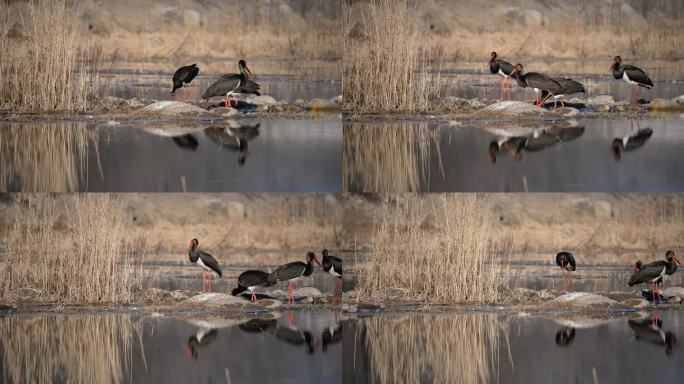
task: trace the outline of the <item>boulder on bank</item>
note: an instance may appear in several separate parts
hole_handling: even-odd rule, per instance
[[[211,292],[207,293],[201,293],[181,302],[190,305],[195,305],[199,304],[203,306],[218,307],[246,308],[253,307],[275,308],[281,305],[279,301],[267,298],[265,299],[260,299],[253,303],[247,298],[242,295],[236,296],[218,292]]]
[[[259,106],[259,105],[274,106],[278,104],[278,103],[273,97],[266,95],[263,95],[259,96],[253,97],[245,101],[251,104]]]
[[[187,116],[202,115],[207,113],[207,111],[197,106],[187,103],[175,101],[159,101],[146,106],[140,110],[142,111],[156,113],[163,115],[176,116]]]
[[[318,298],[324,296],[319,289],[312,287],[302,287],[295,289],[293,296],[295,300],[301,300],[308,297],[311,298]],[[271,296],[280,300],[287,300],[289,297],[288,293],[279,289],[273,291],[268,293]]]
[[[588,105],[611,105],[615,103],[613,96],[609,95],[599,95],[597,96],[592,97],[585,99],[584,103]]]
[[[661,295],[662,295],[669,298],[670,297],[679,297],[680,299],[684,299],[684,287],[668,287],[661,290],[660,291]]]
[[[571,292],[558,297],[546,303],[546,305],[551,307],[566,308],[593,309],[616,309],[623,308],[625,306],[616,301],[607,297],[587,292]]]
[[[483,111],[501,113],[508,115],[529,114],[533,114],[540,115],[550,113],[546,109],[540,108],[528,103],[519,101],[505,101],[492,104],[484,108]]]
[[[684,111],[684,104],[677,102],[676,99],[670,100],[661,98],[657,98],[652,100],[648,107],[652,111]]]
[[[333,101],[319,98],[314,98],[306,106],[307,110],[314,111],[326,111],[333,112],[341,110],[341,105]]]

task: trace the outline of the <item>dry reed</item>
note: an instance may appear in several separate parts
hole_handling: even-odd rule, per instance
[[[371,0],[365,11],[360,12],[362,20],[355,20],[350,6],[345,2],[343,14],[345,29],[345,40],[343,63],[343,93],[345,108],[357,111],[408,111],[427,110],[429,103],[429,99],[435,89],[432,77],[421,63],[430,62],[429,51],[421,50],[422,42],[418,26],[419,19],[414,16],[418,11],[417,6],[410,0]],[[365,35],[353,37],[349,30],[355,26],[358,21],[365,25]]]
[[[486,198],[473,194],[448,194],[431,201],[416,195],[397,195],[395,204],[385,203],[386,210],[378,222],[372,242],[373,254],[360,276],[359,287],[359,296],[379,300],[404,300],[431,303],[493,303],[499,299],[502,289],[508,286],[505,270],[512,248],[512,239],[508,231],[494,231],[489,219],[492,203]]]
[[[132,335],[133,326],[129,316],[97,315],[63,316],[41,315],[30,317],[7,317],[0,320],[0,341],[3,351],[3,382],[14,383],[51,383],[59,381],[70,383],[119,383],[125,381],[124,373],[131,356]]]
[[[95,95],[101,52],[99,45],[88,45],[82,41],[78,15],[72,2],[68,0],[29,0],[20,20],[13,20],[9,2],[0,2],[0,24],[8,28],[19,22],[24,26],[15,34],[0,29],[0,51],[2,55],[0,62],[0,108],[27,111],[67,111],[86,110]]]
[[[505,332],[506,325],[503,320],[495,315],[485,314],[474,314],[470,315],[416,315],[396,317],[386,316],[378,316],[362,319],[360,323],[365,335],[364,344],[368,351],[373,381],[380,383],[419,383],[424,382],[447,383],[474,383],[495,382],[497,369],[500,338]]]
[[[85,123],[46,123],[26,124],[10,123],[0,129],[0,190],[5,191],[38,192],[71,192],[79,190],[80,183],[85,181],[82,175],[87,175],[88,154],[91,143],[95,149],[96,158],[99,157],[97,151],[98,129],[89,129]]]
[[[86,303],[105,302],[131,302],[133,289],[141,286],[141,269],[134,264],[142,263],[145,250],[145,244],[135,239],[131,242],[123,236],[126,220],[120,201],[109,194],[89,194],[61,196],[38,195],[15,195],[15,209],[14,222],[7,237],[5,258],[0,268],[0,296],[9,299],[57,301]],[[65,204],[65,213],[58,214],[59,204]],[[137,249],[131,249],[134,243]]]
[[[344,127],[343,134],[343,190],[354,190],[361,186],[364,192],[400,192],[417,191],[423,187],[429,176],[429,171],[431,148],[436,148],[439,152],[439,146],[437,142],[440,131],[437,127],[430,127],[424,123],[401,123],[397,124],[350,124]],[[437,159],[441,158],[437,152]]]

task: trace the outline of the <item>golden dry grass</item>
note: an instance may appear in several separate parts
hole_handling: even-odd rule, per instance
[[[107,194],[86,194],[69,196],[65,213],[58,213],[59,196],[37,194],[33,195],[15,195],[14,221],[6,239],[4,261],[0,267],[0,296],[9,299],[87,303],[106,302],[128,302],[132,300],[132,290],[141,286],[141,266],[145,250],[144,235],[123,238],[126,219],[119,199]]]
[[[95,315],[63,316],[41,315],[29,317],[6,317],[0,320],[0,341],[3,351],[3,382],[14,383],[52,383],[58,381],[70,383],[123,383],[126,364],[130,360],[133,329],[131,320],[129,316]]]
[[[358,21],[353,18],[349,4],[345,2],[343,12],[345,40],[343,63],[343,96],[346,108],[358,111],[412,111],[425,110],[428,106],[430,95],[435,92],[433,79],[422,63],[431,61],[427,51],[421,49],[424,43],[418,27],[419,19],[414,16],[419,11],[414,2],[407,0],[372,0],[361,17],[366,28],[363,36],[354,35],[352,31]]]
[[[419,383],[429,381],[437,383],[473,383],[496,382],[496,373],[498,361],[498,350],[506,325],[502,319],[493,315],[477,314],[475,315],[436,315],[428,316],[416,315],[395,317],[389,316],[373,316],[359,321],[365,337],[364,343],[369,355],[371,370],[375,383]]]
[[[366,297],[372,300],[404,300],[428,303],[493,303],[499,299],[502,288],[507,287],[507,278],[504,273],[512,248],[512,239],[508,231],[494,231],[487,214],[492,208],[491,200],[474,194],[445,194],[431,201],[424,200],[420,196],[408,194],[395,196],[385,203],[385,211],[378,221],[372,242],[373,254],[369,262],[365,264],[359,278],[359,297]]]
[[[402,123],[374,124],[369,125],[355,124],[344,127],[343,136],[343,190],[349,190],[357,183],[365,188],[364,192],[389,192],[418,191],[423,186],[429,171],[430,153],[430,147],[439,149],[439,145],[430,145],[435,143],[440,133],[440,129],[430,129],[426,123]],[[382,150],[378,147],[377,143],[382,143]]]
[[[89,148],[92,143],[97,143],[98,137],[98,129],[89,129],[85,123],[36,123],[28,124],[10,123],[0,129],[0,190],[7,191],[14,189],[18,184],[23,192],[45,191],[62,192],[72,192],[78,190],[80,182],[79,174],[83,175],[87,174],[87,161]],[[98,146],[93,145],[96,151]]]
[[[79,20],[72,2],[67,0],[30,0],[22,17],[23,27],[22,33],[16,36],[4,30],[0,31],[0,50],[4,58],[0,61],[0,108],[27,111],[74,111],[87,109],[95,93],[101,50],[97,44],[90,46],[82,41]],[[9,28],[17,20],[11,20],[10,4],[3,1],[0,5],[0,24]]]

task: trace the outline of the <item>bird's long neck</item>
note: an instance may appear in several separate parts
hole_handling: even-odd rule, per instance
[[[677,269],[677,265],[674,260],[669,260],[668,263],[666,270],[667,273],[669,274],[673,274]]]
[[[241,81],[243,82],[250,78],[249,77],[244,67],[245,66],[240,65],[239,68]]]
[[[304,272],[303,271],[303,276],[309,276],[313,271],[313,265],[311,260],[307,260],[306,266]]]
[[[191,249],[189,250],[188,255],[191,262],[196,262],[198,259],[200,255],[196,245],[193,245]]]

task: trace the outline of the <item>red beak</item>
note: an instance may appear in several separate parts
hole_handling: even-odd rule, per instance
[[[677,258],[674,254],[673,257],[673,258],[679,266],[682,266],[682,264]]]
[[[245,63],[245,69],[251,77],[252,76],[253,76],[252,72],[251,71]]]
[[[613,68],[617,62],[618,61],[614,61],[611,65],[609,69],[610,72],[611,70],[612,72]]]
[[[314,260],[316,264],[318,264],[321,268],[322,266],[318,260],[316,256],[314,256]]]
[[[509,76],[510,77],[512,77],[517,71],[518,70],[514,68],[511,72]]]

